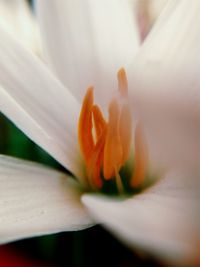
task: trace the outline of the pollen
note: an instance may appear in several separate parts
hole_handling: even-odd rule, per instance
[[[111,180],[115,181],[119,192],[122,193],[124,190],[121,174],[120,175],[121,170],[131,158],[132,148],[133,146],[133,161],[131,165],[133,166],[131,175],[126,178],[131,188],[135,188],[140,187],[145,180],[148,164],[148,152],[143,133],[142,126],[138,122],[133,132],[131,105],[130,107],[128,92],[128,83],[125,70],[123,68],[118,71],[117,77],[118,79],[118,96],[111,99],[108,109],[108,120],[106,120],[99,106],[94,103],[94,90],[92,86],[88,88],[82,104],[78,125],[78,139],[86,170],[86,182],[90,188],[97,190],[101,190],[105,183]]]

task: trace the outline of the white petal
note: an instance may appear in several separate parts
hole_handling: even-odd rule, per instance
[[[4,243],[26,237],[35,236],[63,231],[70,231],[83,229],[88,227],[92,224],[80,201],[80,193],[77,189],[77,184],[64,174],[46,168],[37,164],[15,159],[10,157],[0,156],[0,243]]]
[[[172,108],[168,110],[167,108],[163,110],[159,107],[155,105],[155,109],[153,111],[147,104],[145,113],[140,117],[143,123],[145,131],[145,136],[148,144],[150,164],[152,165],[152,168],[161,169],[171,168],[176,167],[188,169],[188,168],[200,171],[200,144],[199,140],[200,132],[200,125],[198,120],[189,115],[187,117],[182,114],[175,113]]]
[[[149,1],[143,0],[138,0],[137,3],[137,14],[138,22],[140,30],[141,40],[144,40],[151,29],[156,20],[159,16],[162,10],[166,4],[168,0],[147,0]]]
[[[116,90],[116,73],[122,66],[126,67],[131,61],[138,50],[139,42],[134,13],[134,1],[108,0],[89,0],[85,1],[77,0],[54,0],[50,1],[46,0],[38,0],[38,11],[43,35],[45,39],[48,57],[51,65],[63,83],[73,90],[73,94],[81,101],[87,87],[92,84],[98,90],[97,95],[99,102],[104,97],[104,93],[112,89]]]
[[[43,148],[47,151],[62,164],[74,173],[78,175],[80,171],[79,155],[77,147],[77,123],[80,107],[75,99],[52,75],[45,66],[45,65],[23,48],[2,30],[0,30],[0,110],[7,116],[22,130],[32,139]]]
[[[182,263],[194,260],[196,246],[200,240],[199,231],[199,207],[198,207],[200,192],[195,189],[199,182],[197,179],[195,184],[189,183],[189,176],[185,185],[182,177],[177,177],[177,173],[164,179],[156,186],[134,197],[124,200],[92,195],[83,195],[82,200],[96,220],[104,225],[119,238],[124,242],[133,248],[143,249],[162,259],[163,258],[168,261],[182,262]]]
[[[27,47],[33,50],[36,54],[41,54],[41,47],[38,26],[26,0],[1,0],[0,3],[0,24],[4,26],[7,31],[17,37],[19,41]]]
[[[200,146],[199,139],[200,127],[199,123],[200,105],[200,77],[199,73],[200,65],[199,49],[200,45],[200,33],[199,29],[200,19],[200,1],[196,0],[190,2],[186,0],[180,1],[172,0],[167,3],[157,22],[144,43],[139,52],[135,62],[130,68],[129,79],[133,95],[134,104],[145,117],[145,123],[148,128],[151,141],[148,143],[153,143],[157,154],[156,159],[163,158],[169,162],[176,164],[189,165],[187,164],[199,166],[200,154]]]
[[[150,0],[149,7],[149,15],[151,24],[153,24],[159,16],[162,10],[169,0]]]
[[[200,18],[199,14],[200,8],[200,2],[197,0],[190,2],[186,0],[180,1],[172,0],[167,2],[163,11],[154,27],[138,53],[136,60],[129,69],[130,73],[129,77],[132,84],[132,90],[142,98],[143,103],[146,99],[146,104],[153,100],[154,105],[159,103],[163,106],[169,106],[175,110],[181,108],[191,112],[199,117],[200,111],[200,92],[199,88],[200,82],[199,70],[200,66],[199,48],[200,44],[200,33],[199,28]]]

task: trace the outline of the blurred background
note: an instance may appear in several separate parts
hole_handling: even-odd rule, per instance
[[[76,266],[109,266],[124,267],[135,266],[139,267],[146,266],[162,266],[156,260],[145,254],[129,250],[120,243],[100,226],[95,226],[90,229],[78,232],[70,232],[51,235],[14,242],[10,244],[0,246],[0,267],[28,266],[52,266],[56,267],[69,266],[75,267]],[[16,32],[23,44],[28,45],[36,54],[40,55],[40,51],[39,36],[37,30],[37,25],[34,19],[34,1],[27,1],[27,7],[31,8],[28,12],[21,4],[23,0],[16,1],[14,0],[0,0],[0,23],[4,24],[8,31]],[[60,169],[63,168],[47,154],[31,141],[5,117],[0,112],[0,154],[5,154],[42,163]],[[17,2],[18,6],[11,4]]]

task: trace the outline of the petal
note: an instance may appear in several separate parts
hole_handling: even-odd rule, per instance
[[[199,186],[199,179],[194,185],[187,177],[185,185],[183,178],[180,174],[174,173],[159,182],[155,186],[143,193],[125,200],[117,199],[94,195],[84,195],[82,199],[92,216],[106,227],[125,243],[133,248],[139,248],[151,253],[160,258],[172,262],[187,263],[195,259],[195,249],[198,250],[197,244],[200,240],[199,231],[199,207],[198,207],[200,192],[196,190],[197,184]]]
[[[63,165],[79,176],[80,170],[79,150],[77,148],[77,124],[80,107],[74,97],[55,79],[42,62],[22,48],[18,43],[2,30],[0,30],[0,110],[33,140],[48,152]]]
[[[159,16],[162,10],[165,6],[169,0],[150,0],[149,3],[149,17],[151,25],[154,23]]]
[[[150,139],[149,143],[153,145],[154,154],[157,154],[156,159],[163,158],[163,161],[167,161],[171,164],[194,165],[199,166],[200,154],[200,145],[199,140],[200,126],[199,122],[200,106],[200,77],[199,73],[200,65],[199,49],[200,45],[200,33],[199,28],[200,18],[199,14],[200,10],[200,1],[194,0],[191,4],[188,0],[178,1],[172,0],[167,3],[156,23],[140,50],[136,58],[135,64],[133,63],[129,70],[129,81],[133,96],[134,106],[140,110],[140,115],[145,117],[143,123],[147,126]]]
[[[172,110],[174,109],[167,109],[155,105],[153,109],[147,104],[140,117],[141,120],[144,127],[144,134],[146,138],[147,142],[147,146],[149,153],[149,162],[154,171],[171,168],[178,168],[187,169],[189,168],[200,172],[200,144],[199,140],[200,132],[200,126],[199,121],[191,116],[190,114],[186,115],[177,113]]]
[[[145,100],[147,105],[151,100],[154,105],[167,106],[174,110],[181,109],[191,113],[199,117],[200,103],[200,95],[199,90],[200,78],[199,74],[200,62],[199,52],[200,38],[200,33],[199,28],[200,18],[199,14],[200,8],[200,2],[196,0],[191,3],[186,0],[181,1],[173,0],[169,0],[151,32],[141,48],[134,63],[130,67],[129,72],[130,82],[137,98],[138,96],[143,104]]]
[[[104,97],[104,93],[108,94],[108,90],[116,89],[116,74],[118,69],[122,66],[126,67],[131,61],[138,50],[139,40],[134,14],[134,1],[108,0],[89,0],[85,1],[77,0],[53,0],[49,2],[48,0],[38,0],[38,10],[41,27],[47,50],[48,59],[53,69],[64,84],[71,88],[72,92],[78,99],[82,99],[86,89],[90,85],[94,85],[97,90],[98,101]]]
[[[162,10],[166,4],[168,0],[147,0],[149,1],[143,0],[138,0],[137,3],[137,15],[138,23],[140,31],[141,40],[143,41],[144,40],[151,29],[156,20],[159,16]]]
[[[33,50],[33,52],[38,53],[36,54],[41,54],[41,47],[38,26],[36,23],[35,18],[32,13],[26,0],[15,0],[9,1],[5,0],[1,0],[0,3],[0,24],[4,26],[6,30],[17,37],[19,41],[27,47]]]
[[[75,182],[68,177],[66,175],[44,167],[38,164],[3,156],[0,156],[0,243],[4,243],[26,237],[35,236],[63,231],[70,231],[83,229],[88,227],[91,225],[91,221],[80,202],[80,193]]]

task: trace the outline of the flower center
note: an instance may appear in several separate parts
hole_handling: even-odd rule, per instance
[[[87,92],[84,98],[78,124],[78,134],[80,149],[84,159],[86,170],[86,178],[88,186],[94,190],[101,190],[108,181],[114,181],[120,194],[124,192],[124,179],[126,180],[125,183],[129,188],[134,189],[142,187],[147,174],[148,160],[148,152],[140,123],[137,123],[133,133],[131,110],[128,97],[128,84],[125,71],[124,69],[120,69],[118,73],[118,78],[119,96],[113,98],[109,105],[109,111],[108,120],[106,121],[101,111],[100,107],[94,104],[93,87],[88,88]],[[132,145],[134,148],[134,152],[132,152]]]

